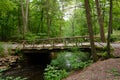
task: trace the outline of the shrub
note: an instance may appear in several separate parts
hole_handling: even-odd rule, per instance
[[[68,74],[66,71],[67,70],[61,69],[60,71],[57,67],[49,65],[48,65],[46,69],[45,68],[44,79],[47,80],[60,80],[66,77]]]
[[[116,57],[112,54],[110,54],[110,57],[107,52],[103,52],[101,53],[97,53],[98,57],[102,58],[103,60],[106,59],[110,58],[114,58]]]
[[[65,52],[59,53],[57,58],[51,61],[51,64],[47,66],[47,68],[45,70],[44,76],[45,80],[60,80],[68,75],[68,73],[67,72],[72,70],[81,69],[87,66],[94,61],[90,60],[89,59],[89,58],[86,53],[81,52],[77,52],[75,49],[75,53],[67,52]]]
[[[119,71],[115,68],[113,68],[109,70],[106,72],[110,73],[114,76],[116,76],[114,77],[120,76],[120,75]]]
[[[86,53],[80,52],[70,53],[72,52],[62,52],[64,53],[59,53],[58,57],[56,59],[52,60],[51,65],[57,66],[58,68],[65,69],[68,71],[81,68],[81,69],[85,67],[90,63],[88,62],[92,62],[88,60],[90,59],[89,58]]]
[[[3,45],[4,44],[0,43],[0,57],[3,57],[4,55],[4,50]]]
[[[120,35],[111,35],[110,41],[113,42],[119,41],[120,39]]]
[[[36,35],[32,33],[28,32],[30,33],[26,33],[25,36],[25,40],[27,40],[27,43],[31,43],[36,39]]]
[[[27,78],[15,77],[7,76],[9,77],[1,78],[0,76],[0,80],[27,80]]]

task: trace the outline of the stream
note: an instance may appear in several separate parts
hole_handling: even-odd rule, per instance
[[[14,64],[16,65],[12,65],[11,68],[10,68],[7,70],[3,71],[2,76],[3,78],[7,76],[11,76],[18,77],[27,78],[27,80],[44,80],[44,76],[43,72],[44,74],[44,69],[46,68],[47,64],[50,64],[51,60],[55,58],[56,58],[57,54],[57,51],[56,53],[52,52],[54,53],[50,52],[46,52],[48,53],[26,53],[22,56],[24,56],[22,61],[19,61]],[[70,67],[70,62],[68,61],[71,56],[73,55],[72,52],[66,52],[66,55],[64,55],[66,60],[65,62],[64,60],[64,64],[67,64],[64,66],[69,67]],[[90,51],[88,50],[84,49],[86,50],[84,51]]]
[[[7,76],[11,76],[18,77],[27,78],[27,80],[44,80],[44,75],[43,75],[45,67],[46,69],[47,64],[49,64],[51,60],[50,55],[49,53],[43,54],[33,53],[35,54],[27,54],[24,56],[24,60],[23,61],[18,63],[17,62],[14,64],[19,64],[17,66],[13,66],[10,68],[4,71],[3,70],[2,76],[3,78]]]

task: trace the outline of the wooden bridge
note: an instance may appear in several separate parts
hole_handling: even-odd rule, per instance
[[[13,52],[18,49],[22,51],[25,51],[26,53],[30,52],[32,53],[36,52],[37,53],[41,53],[45,51],[49,52],[50,51],[60,50],[69,49],[76,47],[77,48],[81,48],[87,50],[85,49],[89,49],[91,48],[90,45],[89,37],[87,36],[81,36],[83,37],[79,36],[74,36],[76,37],[71,37],[59,38],[55,38],[41,39],[37,39],[32,41],[24,40],[20,42],[22,43],[3,43],[3,46],[6,52],[10,52],[9,51],[11,48]],[[94,37],[95,42],[95,46],[97,46],[103,48],[108,44],[106,43],[104,43],[100,41],[100,37]],[[120,49],[120,43],[111,43],[111,46],[115,49]]]
[[[8,44],[4,44],[4,48],[7,50],[10,48],[14,51],[18,49],[24,51],[38,51],[36,52],[51,50],[57,50],[70,49],[75,47],[78,48],[90,48],[90,46],[89,37],[87,36],[81,36],[83,37],[79,36],[74,36],[76,37],[72,37],[58,38],[53,38],[43,39],[39,39],[28,41],[30,40],[25,40],[21,41],[21,43]],[[95,41],[95,45],[96,45],[100,47],[103,47],[107,44],[99,42],[98,42],[100,39],[100,37],[94,37]]]
[[[22,43],[23,47],[22,45],[21,49],[62,49],[76,47],[80,48],[81,46],[81,48],[90,47],[89,37],[85,36],[84,37],[78,36],[74,36],[76,37],[72,37],[58,38],[54,38],[42,39],[38,39],[31,41],[24,40]],[[96,40],[100,39],[98,38],[100,37],[95,37]],[[19,49],[19,46],[18,47]]]

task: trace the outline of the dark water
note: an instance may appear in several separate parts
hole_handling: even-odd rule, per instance
[[[24,78],[28,78],[28,80],[44,80],[43,77],[44,67],[40,65],[34,65],[36,66],[32,66],[21,68],[12,68],[8,70],[7,69],[4,73],[3,71],[3,77],[8,76],[15,76],[15,77],[19,76]]]
[[[24,60],[20,63],[15,62],[17,63],[15,64],[19,64],[15,67],[15,65],[13,68],[13,66],[9,69],[3,72],[2,77],[11,76],[19,77],[17,76],[21,77],[26,78],[29,80],[44,80],[44,75],[43,77],[44,70],[48,63],[49,64],[51,60],[51,59],[49,54],[28,54],[24,56]]]

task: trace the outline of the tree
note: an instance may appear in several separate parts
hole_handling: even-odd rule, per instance
[[[101,12],[100,5],[98,0],[95,0],[96,4],[97,12],[98,20],[100,28],[100,33],[101,41],[104,42],[105,42],[105,37],[104,30],[104,26],[103,17]]]
[[[108,32],[107,45],[107,53],[109,58],[110,56],[110,41],[111,35],[111,31],[112,27],[111,29],[112,25],[112,5],[113,7],[112,3],[113,5],[112,0],[110,0],[110,6],[109,17],[109,21]]]
[[[10,39],[13,35],[15,31],[16,27],[16,25],[15,25],[17,21],[16,20],[16,13],[15,13],[17,9],[17,8],[16,4],[12,1],[6,0],[1,0],[0,3],[1,7],[0,5],[0,37],[1,35],[0,39],[4,41]]]
[[[83,0],[85,1],[85,5],[86,15],[87,22],[89,34],[90,42],[91,47],[91,51],[94,61],[97,61],[96,48],[95,50],[94,39],[93,33],[92,24],[91,19],[92,21],[91,16],[90,10],[91,12],[90,7],[89,0]]]
[[[27,32],[28,22],[28,10],[29,0],[26,0],[26,5],[24,5],[24,0],[21,0],[21,5],[22,15],[23,27],[23,38],[25,38],[25,33]],[[25,9],[24,10],[24,8],[25,8]]]
[[[66,0],[60,0],[61,4],[61,11],[64,12],[64,1]],[[63,22],[61,21],[60,24],[60,37],[62,37],[62,28]],[[62,20],[63,20],[63,15],[61,15],[60,20]],[[62,14],[62,13],[61,12],[61,14]]]

